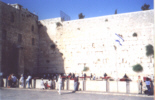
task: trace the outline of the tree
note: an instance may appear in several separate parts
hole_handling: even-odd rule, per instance
[[[79,19],[83,19],[85,16],[81,13],[78,15]]]
[[[148,4],[147,6],[146,2],[141,8],[143,11],[146,10],[150,10],[150,7],[149,9],[150,5]]]
[[[146,56],[150,56],[155,54],[154,53],[153,46],[150,44],[146,46]]]
[[[138,72],[139,72],[143,71],[143,67],[139,64],[137,64],[133,66],[133,71]]]
[[[115,14],[117,14],[117,8],[115,11]]]

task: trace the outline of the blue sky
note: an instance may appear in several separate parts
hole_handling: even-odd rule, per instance
[[[21,4],[24,7],[22,8],[27,8],[30,12],[34,12],[39,16],[39,20],[60,17],[60,10],[61,10],[70,16],[71,20],[73,20],[78,19],[78,15],[79,13],[83,13],[84,16],[85,14],[85,18],[95,17],[109,15],[114,14],[114,13],[117,8],[117,12],[118,14],[123,13],[139,11],[141,11],[141,6],[145,3],[150,5],[150,9],[154,9],[153,0],[0,0],[6,3],[14,4],[15,3]]]

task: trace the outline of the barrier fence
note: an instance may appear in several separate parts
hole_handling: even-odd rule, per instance
[[[138,93],[138,86],[137,82],[129,81],[119,81],[118,84],[118,91],[117,88],[117,81],[113,81],[105,80],[101,81],[87,80],[79,80],[79,84],[78,89],[80,91],[94,91],[107,92],[111,92],[128,93]],[[62,90],[74,90],[74,80],[64,79],[63,78],[62,85]],[[32,82],[30,86],[32,88],[40,88],[41,79],[32,79]],[[58,89],[58,84],[55,79],[53,82],[52,80],[52,85],[53,85],[52,89]],[[7,87],[8,82],[7,81],[4,77],[3,80],[3,84],[4,82],[3,86],[6,87]],[[19,80],[16,85],[17,89],[19,86]],[[44,84],[47,80],[48,82],[48,79],[44,79]],[[24,86],[24,88],[28,88],[28,86],[25,86],[25,83]],[[26,82],[27,81],[23,82],[26,83]]]

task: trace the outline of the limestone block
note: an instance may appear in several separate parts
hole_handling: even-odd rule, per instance
[[[138,83],[136,82],[130,82],[130,93],[138,93]]]
[[[106,89],[106,81],[91,81],[87,80],[86,83],[86,91],[104,91],[105,93]]]
[[[109,81],[109,92],[117,92],[117,82],[115,81]]]

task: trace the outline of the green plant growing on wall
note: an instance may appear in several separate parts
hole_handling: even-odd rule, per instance
[[[150,8],[150,5],[145,3],[141,8],[141,10],[144,10],[142,11],[146,10],[150,10],[149,6]]]
[[[149,43],[146,47],[146,56],[150,56],[153,55],[154,57],[154,50],[152,45],[150,44]]]
[[[137,37],[137,33],[133,33],[133,37]]]
[[[89,69],[89,67],[85,67],[85,65],[83,71],[88,71]]]
[[[50,49],[55,49],[56,47],[55,43],[54,45],[53,43],[50,47],[52,48]]]
[[[137,64],[133,66],[133,71],[138,72],[139,72],[143,71],[143,67],[139,64]]]
[[[78,15],[79,19],[84,19],[85,16],[81,13]]]
[[[63,25],[59,22],[57,22],[56,25],[58,27]]]

